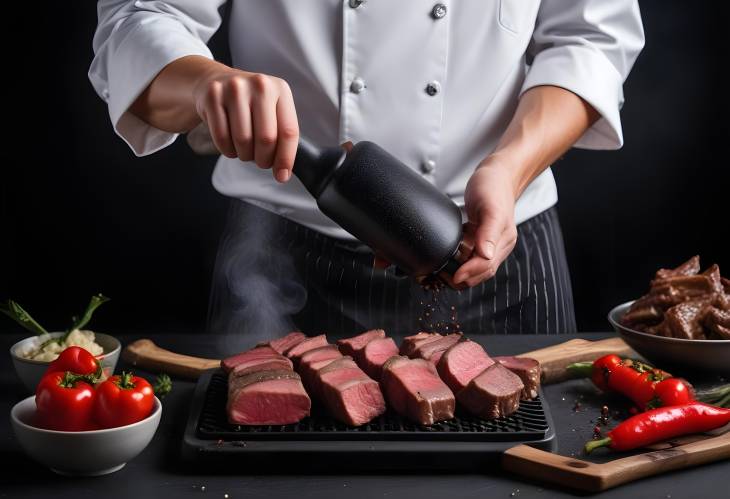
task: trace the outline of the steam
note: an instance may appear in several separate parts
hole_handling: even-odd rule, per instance
[[[208,331],[221,335],[223,352],[230,354],[250,348],[257,343],[282,336],[296,329],[291,316],[302,310],[306,302],[307,293],[295,268],[292,256],[287,251],[281,231],[281,225],[275,223],[275,218],[266,216],[267,212],[233,201],[225,231],[219,247],[215,265],[209,310]]]

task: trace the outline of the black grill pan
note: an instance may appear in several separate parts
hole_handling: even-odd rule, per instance
[[[468,469],[480,466],[515,444],[526,443],[548,450],[555,450],[555,437],[550,416],[541,391],[535,400],[521,402],[519,410],[505,419],[485,420],[458,410],[454,419],[431,426],[422,426],[411,422],[390,411],[361,427],[350,427],[329,417],[323,408],[313,404],[311,416],[296,424],[279,426],[239,426],[228,423],[225,410],[227,395],[227,377],[219,368],[202,374],[195,390],[183,441],[183,457],[199,461],[258,464],[270,461],[280,466],[283,460],[294,459],[298,464],[315,463],[317,467],[336,464],[338,468],[379,469],[411,468]]]

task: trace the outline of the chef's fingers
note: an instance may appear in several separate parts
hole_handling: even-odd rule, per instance
[[[223,83],[216,81],[210,83],[204,98],[203,112],[201,118],[205,121],[209,128],[212,139],[217,149],[224,155],[230,158],[234,158],[238,155],[231,140],[226,111],[223,102]]]
[[[276,104],[279,97],[279,92],[274,78],[260,74],[255,74],[249,79],[252,87],[252,107],[254,142],[254,160],[259,167],[266,169],[271,168],[276,150],[277,140],[277,123]]]
[[[279,79],[281,88],[279,98],[276,105],[277,124],[278,128],[278,134],[275,157],[273,165],[274,175],[277,181],[282,182],[288,181],[291,175],[298,146],[299,136],[299,127],[293,97],[290,89],[287,83]]]
[[[252,161],[254,157],[253,131],[250,104],[251,96],[246,84],[242,78],[233,78],[228,82],[227,97],[227,108],[228,120],[232,141],[238,157],[242,161]]]
[[[496,250],[493,258],[488,260],[478,255],[473,255],[472,258],[462,265],[454,275],[453,282],[457,285],[464,283],[470,288],[484,281],[493,277],[502,263],[509,255],[513,249],[516,243],[517,237],[516,229],[509,229],[503,233],[500,241],[500,245]]]

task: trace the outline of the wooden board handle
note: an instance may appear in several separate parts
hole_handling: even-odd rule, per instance
[[[606,354],[614,353],[623,357],[636,357],[637,355],[619,336],[602,340],[592,341],[581,339],[573,339],[563,343],[518,355],[518,357],[529,357],[537,360],[541,363],[542,383],[546,384],[559,382],[572,377],[566,369],[566,365],[576,362],[592,361]]]
[[[723,435],[705,439],[676,447],[640,454],[600,464],[554,454],[523,445],[511,448],[503,455],[502,464],[505,469],[524,476],[589,492],[598,492],[642,478],[682,468],[689,467],[730,458],[730,432]]]
[[[153,372],[163,372],[185,378],[196,379],[206,370],[220,366],[220,360],[194,357],[175,353],[159,347],[152,341],[148,339],[140,339],[128,345],[123,352],[123,359],[131,364]]]

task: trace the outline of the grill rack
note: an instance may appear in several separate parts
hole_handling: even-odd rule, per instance
[[[389,410],[383,415],[359,427],[351,427],[330,417],[323,408],[315,403],[312,409],[312,415],[295,424],[260,426],[239,426],[227,422],[225,408],[227,396],[227,376],[219,371],[211,375],[196,432],[201,439],[218,440],[288,439],[292,440],[315,439],[340,440],[365,439],[436,439],[489,441],[494,440],[534,440],[544,438],[549,426],[540,398],[528,401],[521,401],[519,409],[509,417],[490,420],[483,419],[458,410],[455,418],[429,426],[418,425]]]

